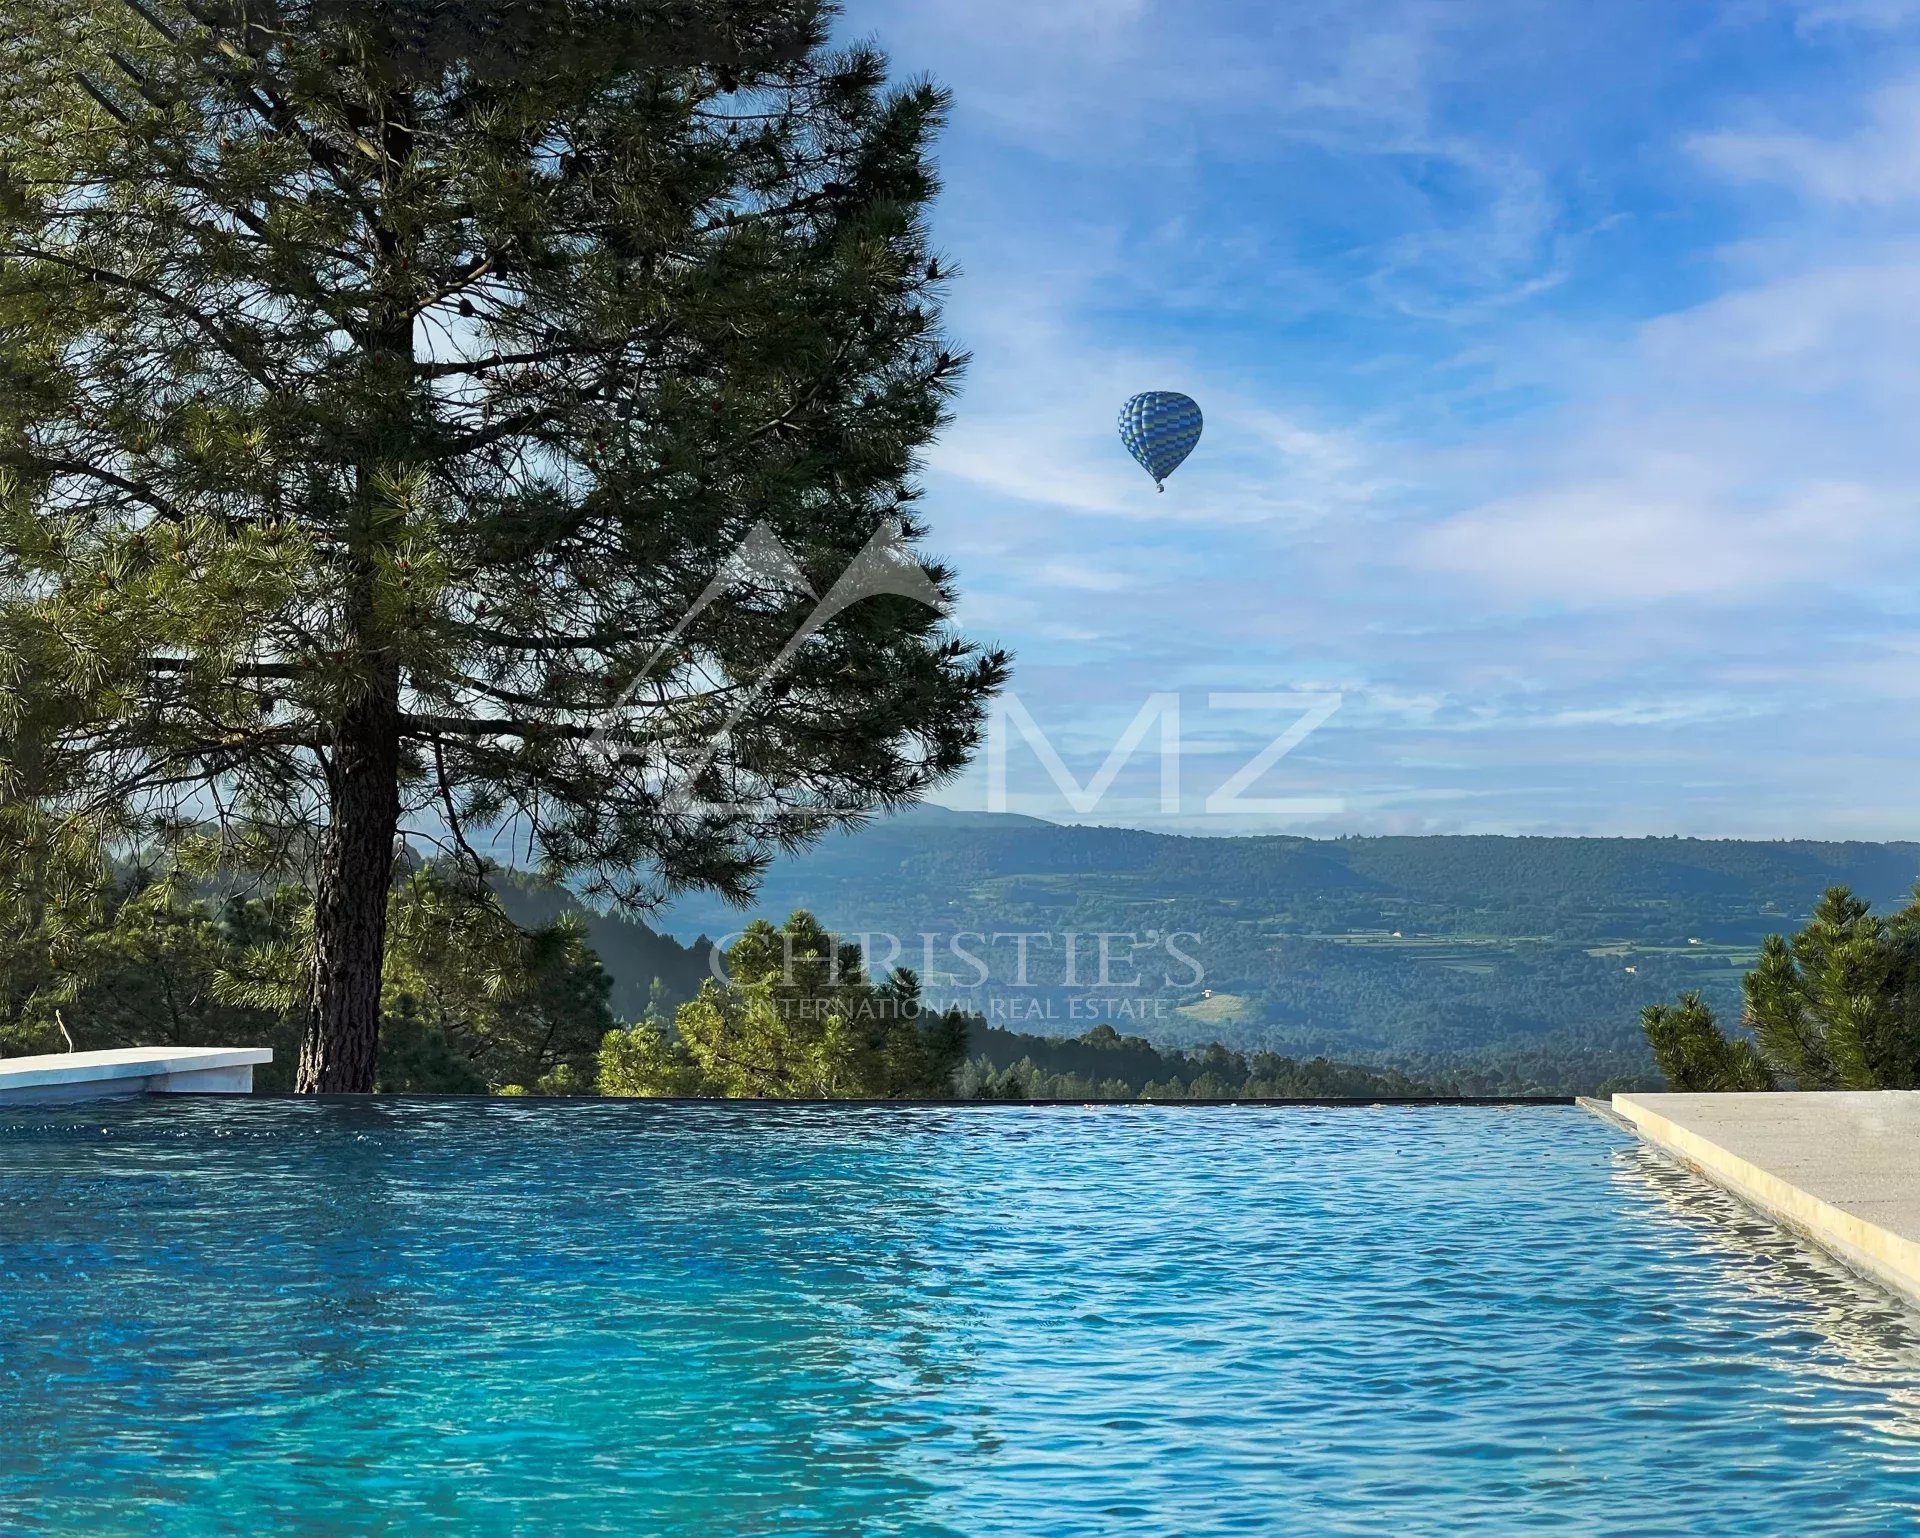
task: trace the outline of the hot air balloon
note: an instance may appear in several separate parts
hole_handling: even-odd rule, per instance
[[[1121,439],[1134,458],[1152,475],[1162,493],[1165,479],[1186,459],[1198,442],[1203,428],[1202,412],[1196,402],[1182,393],[1167,391],[1149,391],[1131,397],[1122,408],[1118,419]]]

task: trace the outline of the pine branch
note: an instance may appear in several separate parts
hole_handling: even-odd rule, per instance
[[[139,294],[172,313],[191,321],[232,361],[269,390],[277,389],[277,383],[225,330],[219,322],[158,285],[31,246],[18,247],[18,254],[76,273],[87,281],[124,289]]]
[[[14,469],[51,475],[76,476],[97,481],[125,493],[150,508],[167,521],[177,523],[184,521],[186,515],[176,505],[154,490],[150,485],[123,477],[101,466],[56,456],[41,456],[15,449],[0,450],[0,464]]]

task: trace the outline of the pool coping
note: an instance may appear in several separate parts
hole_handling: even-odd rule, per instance
[[[251,1093],[254,1066],[272,1062],[272,1051],[265,1048],[142,1047],[0,1058],[0,1105],[69,1103],[142,1094],[199,1094],[244,1095]]]
[[[1616,1094],[1609,1107],[1584,1099],[1580,1103],[1910,1305],[1920,1308],[1920,1201],[1908,1194],[1920,1189],[1920,1091]]]

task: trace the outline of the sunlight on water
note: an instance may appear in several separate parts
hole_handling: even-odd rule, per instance
[[[1574,1109],[722,1109],[620,1104],[193,1102],[8,1113],[0,1137],[0,1530],[94,1533],[1125,1534],[1515,1533],[1882,1534],[1920,1524],[1920,1320]]]

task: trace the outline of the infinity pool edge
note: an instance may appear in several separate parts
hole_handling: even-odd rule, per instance
[[[1920,1308],[1920,1091],[1616,1094],[1609,1105],[1583,1100],[1587,1109],[1629,1130],[1651,1146],[1908,1303]]]

